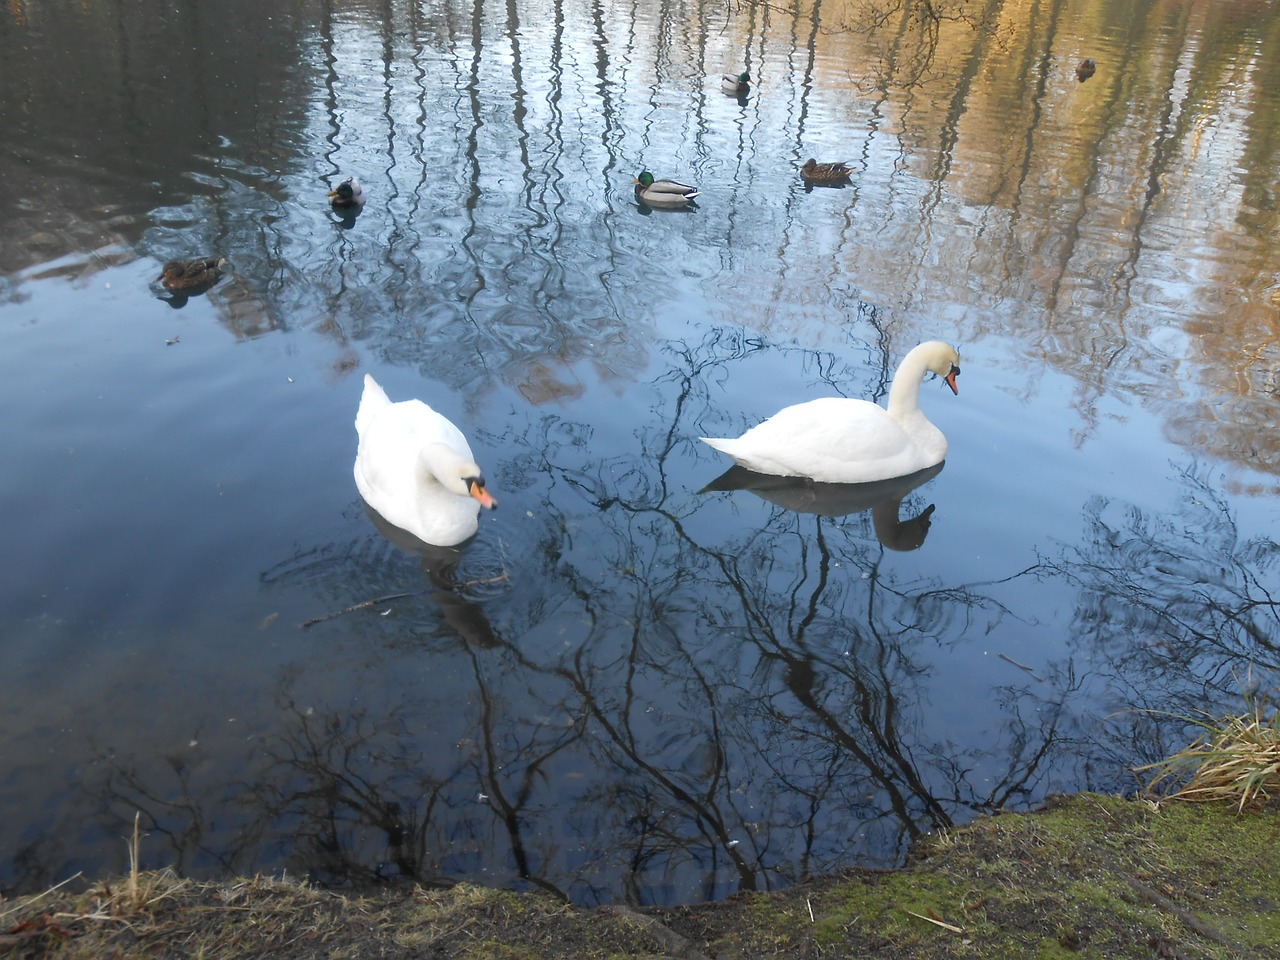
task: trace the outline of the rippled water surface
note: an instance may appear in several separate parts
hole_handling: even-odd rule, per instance
[[[1063,790],[1132,788],[1134,768],[1186,743],[1190,732],[1170,715],[1238,709],[1242,684],[1276,679],[1278,398],[1278,14],[1259,3],[1004,5],[986,21],[837,4],[349,3],[15,3],[0,11],[0,433],[8,464],[0,473],[0,890],[31,891],[70,875],[124,869],[124,836],[140,812],[145,863],[198,875],[285,870],[336,885],[402,877],[550,889],[580,902],[687,902],[778,886],[850,864],[897,862],[917,835]],[[942,471],[870,490],[708,489],[730,464],[697,437],[734,435],[786,404],[831,394],[882,400],[901,356],[921,339],[954,341],[963,355],[959,397],[928,380],[921,405],[951,441]],[[353,486],[354,414],[367,372],[395,399],[424,398],[467,433],[501,506],[459,550],[424,549],[368,513]],[[166,259],[225,254],[232,269],[205,294],[165,297],[153,282]],[[629,182],[644,168],[700,185],[696,209],[666,212],[637,205]],[[847,186],[806,190],[795,173],[808,156],[852,164]],[[356,174],[370,197],[357,217],[336,216],[325,193]],[[719,74],[747,68],[755,80],[748,96],[722,95]],[[1088,55],[1098,73],[1080,83],[1074,66]]]

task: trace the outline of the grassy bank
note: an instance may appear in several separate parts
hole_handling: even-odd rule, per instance
[[[89,886],[71,881],[34,896],[0,902],[0,958],[83,960],[102,958],[272,958],[276,960],[358,960],[405,958],[621,960],[625,958],[851,958],[1003,960],[1067,958],[1197,960],[1280,959],[1280,758],[1280,718],[1263,697],[1249,696],[1245,715],[1200,723],[1204,734],[1186,749],[1144,770],[1179,799],[1123,798],[1090,794],[1059,798],[1036,812],[987,817],[919,843],[905,867],[891,871],[854,870],[773,893],[746,893],[715,903],[673,908],[577,908],[547,895],[511,893],[461,884],[450,889],[400,888],[362,895],[340,894],[293,882],[262,877],[214,883],[185,880],[166,872],[138,873],[136,829],[130,876]]]
[[[337,894],[297,883],[261,878],[204,884],[148,872],[73,892],[70,884],[39,895],[0,903],[0,956],[14,958],[239,958],[260,956],[288,960],[352,958],[637,958],[641,957],[1136,958],[1280,958],[1280,814],[1275,805],[1238,813],[1236,805],[1147,801],[1086,794],[1060,800],[1037,812],[987,818],[923,842],[903,869],[883,872],[854,871],[775,893],[743,894],[714,904],[640,911],[626,908],[578,909],[544,895],[512,893],[462,885],[446,890],[411,888],[359,896]]]

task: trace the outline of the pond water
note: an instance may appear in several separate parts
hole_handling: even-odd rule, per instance
[[[533,2],[15,2],[0,10],[0,343],[0,524],[0,891],[33,891],[72,874],[122,870],[136,814],[144,864],[199,876],[281,870],[336,885],[411,877],[551,890],[578,902],[684,903],[777,886],[850,865],[897,863],[917,835],[1064,791],[1134,789],[1136,767],[1183,745],[1194,734],[1180,717],[1240,708],[1243,687],[1277,678],[1278,509],[1280,13],[1259,2],[951,6],[935,21],[911,5]],[[812,502],[791,491],[705,490],[730,464],[697,437],[734,435],[787,404],[830,394],[881,400],[905,351],[926,338],[956,342],[963,358],[958,396],[927,380],[921,406],[951,441],[945,468],[911,484]],[[368,372],[396,399],[422,397],[463,428],[501,506],[459,550],[422,550],[368,514],[354,486],[354,413]],[[168,298],[152,283],[167,258],[226,255],[229,274],[205,294]],[[644,169],[700,185],[696,209],[666,212],[637,206],[629,181]],[[808,156],[852,163],[849,185],[806,190],[795,173]],[[354,174],[370,197],[357,217],[336,216],[325,193]],[[719,74],[747,69],[755,80],[747,96],[722,95]],[[1080,83],[1074,66],[1087,55],[1098,72]]]

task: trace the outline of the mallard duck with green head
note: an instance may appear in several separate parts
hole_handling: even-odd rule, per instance
[[[228,261],[222,257],[203,257],[197,258],[172,260],[165,263],[157,280],[168,291],[192,291],[212,286],[221,277],[223,268],[227,267]]]
[[[751,80],[750,73],[745,71],[739,74],[722,74],[722,92],[731,95],[742,95],[749,92]]]
[[[700,195],[698,188],[672,179],[656,179],[652,173],[645,170],[631,183],[635,184],[635,195],[638,202],[653,207],[671,207],[687,205]]]
[[[850,178],[852,171],[848,164],[844,162],[835,162],[819,163],[813,158],[809,158],[800,169],[800,175],[806,183],[827,185],[842,184]]]
[[[358,179],[353,176],[343,181],[333,190],[328,193],[332,207],[336,209],[350,210],[361,207],[365,202],[366,198]]]

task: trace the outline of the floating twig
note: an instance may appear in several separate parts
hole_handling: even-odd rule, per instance
[[[1042,678],[1037,674],[1032,667],[1021,663],[1003,653],[996,654],[1003,660],[1027,672],[1031,677],[1039,682],[1044,682]]]
[[[300,629],[305,629],[315,624],[336,618],[346,614],[395,600],[416,595],[410,592],[383,596],[365,601],[327,614],[312,618],[300,624]]]

